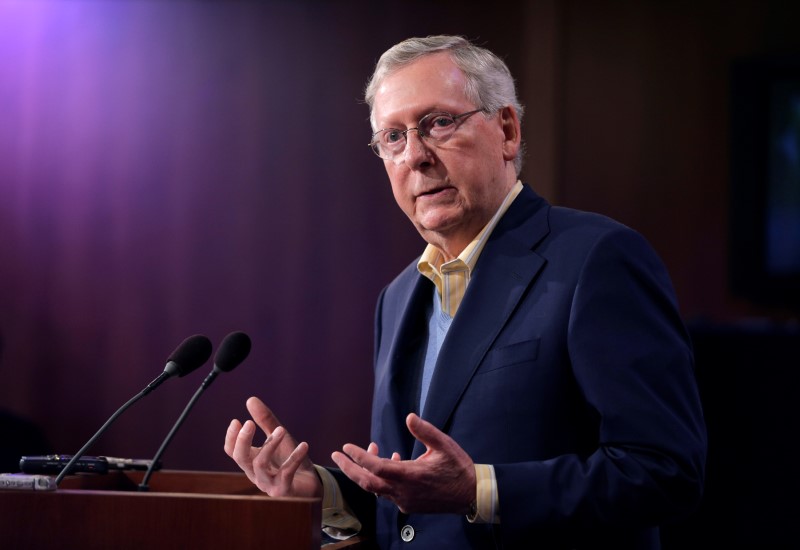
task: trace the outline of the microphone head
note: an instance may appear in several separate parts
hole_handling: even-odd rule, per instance
[[[197,334],[186,338],[172,353],[168,359],[168,368],[171,364],[175,372],[169,374],[176,374],[180,377],[187,375],[200,367],[211,357],[212,345],[210,341],[206,336]]]
[[[251,347],[251,340],[248,335],[242,332],[232,332],[224,338],[215,356],[214,363],[215,369],[225,372],[229,372],[245,360],[249,354]]]

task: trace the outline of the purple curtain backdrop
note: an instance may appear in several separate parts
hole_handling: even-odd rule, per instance
[[[373,306],[379,290],[420,250],[423,243],[395,204],[381,163],[368,151],[367,107],[360,102],[363,86],[379,54],[402,34],[377,35],[375,8],[343,10],[325,3],[105,2],[0,2],[0,339],[0,407],[22,413],[43,427],[57,453],[75,453],[114,411],[160,373],[170,352],[187,336],[203,332],[217,345],[229,331],[244,330],[253,340],[252,354],[236,371],[220,376],[204,395],[163,457],[167,468],[235,469],[221,448],[229,419],[245,415],[244,400],[252,394],[264,398],[298,438],[310,441],[314,461],[329,464],[329,453],[348,441],[367,444],[371,375]],[[88,453],[149,459],[211,367],[210,363],[188,377],[169,381],[121,417]]]

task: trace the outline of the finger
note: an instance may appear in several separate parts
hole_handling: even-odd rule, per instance
[[[358,466],[372,474],[376,478],[378,478],[385,482],[392,483],[403,479],[407,473],[406,466],[396,460],[394,461],[380,458],[353,444],[345,444],[342,451]]]
[[[348,443],[343,446],[343,452],[353,461],[363,467],[366,464],[377,465],[382,461],[375,452],[370,452],[370,450],[377,451],[377,444],[370,444],[366,450],[356,445]]]
[[[379,450],[378,446],[375,442],[371,442],[367,448],[367,452],[373,455],[378,456]]]
[[[264,473],[268,475],[274,475],[274,470],[278,468],[281,460],[280,446],[287,433],[286,430],[279,426],[272,433],[265,441],[263,445],[257,450],[252,462],[254,470],[259,473]]]
[[[292,480],[296,472],[300,466],[306,459],[308,455],[308,451],[309,445],[305,442],[300,442],[284,462],[280,469],[281,475],[284,480],[288,482]]]
[[[253,396],[247,400],[246,405],[248,411],[256,424],[269,436],[275,428],[281,424],[278,419],[270,409],[258,398]]]
[[[232,458],[235,445],[237,437],[242,427],[241,423],[238,419],[233,419],[230,424],[226,432],[224,446],[225,453]]]
[[[251,420],[247,420],[237,434],[233,450],[231,456],[240,468],[252,479],[253,472],[252,461],[252,442],[255,431],[255,425]]]
[[[286,436],[288,432],[281,426],[277,426],[267,438],[262,446],[262,450],[269,450],[270,453],[276,452],[280,447],[281,444]]]
[[[265,478],[272,478],[276,476],[287,479],[290,485],[294,473],[304,461],[308,461],[308,443],[296,444],[289,433],[282,426],[278,426],[258,451],[253,461],[253,468],[257,476]],[[283,475],[288,471],[289,475]]]
[[[401,459],[401,457],[399,453],[395,452],[394,451],[391,457],[391,460],[396,461],[400,461]]]
[[[338,451],[331,454],[331,458],[341,471],[364,490],[373,493],[385,495],[390,492],[390,485],[354,462],[347,454]]]

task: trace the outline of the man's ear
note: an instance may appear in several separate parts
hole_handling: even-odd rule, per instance
[[[515,109],[511,106],[507,106],[500,110],[500,121],[504,136],[503,147],[503,153],[505,161],[510,161],[515,159],[520,149],[521,143],[521,126]]]

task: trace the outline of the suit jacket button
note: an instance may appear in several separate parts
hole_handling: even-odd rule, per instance
[[[405,525],[401,530],[400,534],[401,538],[404,542],[411,542],[415,535],[415,531],[413,527],[409,525]]]

